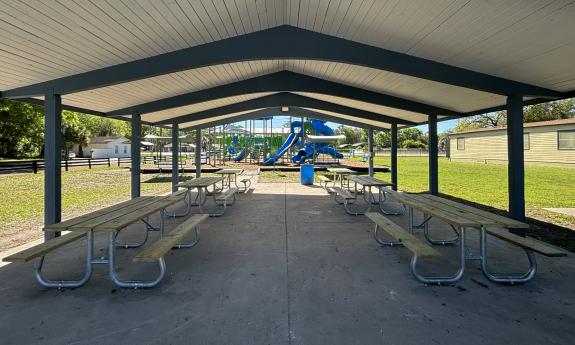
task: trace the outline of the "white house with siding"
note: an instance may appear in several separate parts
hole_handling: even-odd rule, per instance
[[[85,157],[98,158],[106,158],[131,157],[131,147],[130,140],[124,137],[108,136],[104,136],[102,137],[94,137],[90,138],[88,146],[82,147],[83,154]],[[74,151],[78,156],[78,146],[74,144]]]
[[[524,123],[524,161],[529,164],[552,165],[575,167],[575,118],[528,123]],[[507,163],[507,139],[505,127],[495,127],[493,128],[485,128],[449,134],[449,156],[452,161],[467,161],[489,163]]]

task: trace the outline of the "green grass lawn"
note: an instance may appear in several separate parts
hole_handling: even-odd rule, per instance
[[[21,173],[0,175],[0,199],[2,203],[0,209],[0,233],[3,238],[0,244],[0,250],[17,245],[41,236],[38,228],[42,226],[43,214],[43,184],[44,174]],[[67,172],[62,171],[62,208],[63,218],[67,218],[116,203],[130,198],[130,173],[128,169],[120,168],[97,167],[92,169],[84,168],[74,168]],[[141,195],[155,195],[169,192],[171,188],[171,178],[154,178],[154,175],[142,175]],[[31,238],[26,237],[23,233],[29,230]]]
[[[95,206],[112,204],[130,198],[130,173],[128,169],[121,169],[102,167],[92,169],[82,168],[72,169],[68,172],[62,172],[62,204],[63,214],[72,213],[85,208],[89,209]],[[0,210],[0,228],[7,223],[19,220],[43,216],[43,187],[44,177],[43,173],[33,174],[27,173],[25,174],[9,174],[0,176],[0,198],[3,202],[3,206]],[[142,195],[153,195],[170,191],[170,185],[167,181],[147,183],[153,175],[147,176],[143,174]]]
[[[507,177],[507,166],[502,164],[491,164],[456,162],[451,162],[446,158],[439,158],[439,189],[440,193],[471,201],[480,204],[504,210],[508,208]],[[575,185],[575,169],[554,167],[534,166],[525,166],[525,197],[528,216],[575,229],[575,218],[544,210],[542,208],[575,208],[575,195],[571,191],[571,186]],[[427,157],[398,157],[398,185],[399,189],[410,192],[422,192],[428,190],[428,164]],[[285,172],[263,172],[260,176],[260,182],[299,182],[299,173]],[[390,159],[386,157],[376,157],[375,165],[390,166]],[[390,181],[390,173],[376,173],[376,177]]]
[[[440,193],[449,195],[481,204],[505,210],[508,206],[507,179],[507,166],[502,164],[491,164],[456,162],[451,162],[446,158],[439,158],[439,189]],[[575,169],[565,168],[527,165],[525,169],[525,199],[528,216],[550,220],[561,225],[573,227],[575,223],[575,218],[544,210],[541,208],[575,208],[575,195],[569,190],[575,183]],[[398,185],[399,189],[411,192],[420,192],[428,190],[428,166],[427,157],[398,157]],[[374,164],[389,166],[391,160],[387,157],[377,157]],[[375,176],[386,180],[390,179],[390,173],[377,173]]]

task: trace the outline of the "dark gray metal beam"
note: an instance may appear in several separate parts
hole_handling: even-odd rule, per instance
[[[373,177],[374,175],[374,135],[373,128],[369,127],[368,130],[368,172],[369,176]]]
[[[196,145],[194,153],[195,153],[195,162],[196,178],[201,176],[201,146],[202,142],[201,137],[202,136],[201,129],[197,128],[195,132],[195,145]]]
[[[178,123],[174,123],[171,130],[172,132],[172,178],[171,177],[172,183],[172,192],[176,192],[178,190],[179,176],[179,127]]]
[[[256,110],[229,118],[214,121],[197,126],[192,126],[187,128],[207,128],[217,126],[248,120],[257,119],[269,116],[276,116],[309,117],[321,120],[328,121],[361,128],[367,128],[371,125],[354,121],[343,119],[315,111],[291,106],[287,112],[282,112],[280,107],[271,107],[264,109]]]
[[[428,127],[428,147],[429,169],[429,188],[430,194],[434,195],[438,195],[438,147],[437,124],[437,115],[433,114],[429,116]]]
[[[70,106],[62,104],[61,109],[63,110],[67,110],[81,113],[86,114],[100,116],[106,116],[106,113],[92,110],[90,109],[78,107]],[[27,103],[43,106],[46,104],[43,100],[34,98],[21,98],[19,99],[14,99],[14,101],[22,102]]]
[[[523,116],[523,103],[521,95],[514,95],[507,98],[507,132],[508,154],[508,186],[509,208],[509,214],[511,218],[521,221],[525,220],[524,176]],[[526,229],[513,229],[512,232],[522,235],[526,235]]]
[[[390,137],[391,144],[391,181],[393,190],[397,190],[398,186],[397,185],[397,156],[398,133],[397,124],[391,124],[391,139]]]
[[[44,149],[45,172],[44,177],[44,221],[45,225],[55,224],[61,221],[61,137],[62,133],[61,96],[53,93],[47,93],[45,96],[45,102]],[[45,240],[49,240],[61,234],[58,232],[45,232]]]
[[[351,99],[365,102],[424,114],[434,113],[445,115],[457,116],[460,114],[455,111],[393,96],[370,91],[363,89],[288,71],[282,71],[274,73],[198,91],[119,109],[108,112],[109,115],[122,115],[137,112],[142,114],[204,102],[218,99],[246,94],[262,92],[312,92]]]
[[[41,95],[50,90],[57,94],[65,94],[88,90],[201,67],[234,62],[273,59],[302,59],[330,61],[358,65],[482,91],[504,95],[520,93],[526,95],[549,97],[562,97],[563,93],[548,89],[510,80],[421,58],[320,33],[286,25],[255,32],[130,62],[5,91],[1,95],[6,98],[19,98]]]
[[[141,135],[141,114],[133,114],[131,124],[131,198],[133,199],[140,196],[140,175],[141,153],[140,149]]]
[[[89,115],[100,116],[107,116],[110,114],[103,112],[101,112],[90,109],[72,106],[62,104],[61,107],[62,110],[67,110],[81,113]],[[43,100],[34,98],[18,98],[16,99],[11,99],[14,101],[33,104],[43,106],[46,104]],[[130,119],[122,116],[114,116],[113,119],[124,121],[130,121]],[[154,125],[153,123],[142,121],[142,124],[150,125]],[[127,115],[126,113],[122,115]]]
[[[416,123],[389,116],[357,109],[312,98],[283,92],[238,103],[189,114],[166,120],[156,122],[159,124],[167,124],[175,122],[180,123],[220,116],[253,109],[286,106],[290,106],[319,109],[347,115],[365,119],[390,123],[395,123],[411,125]]]

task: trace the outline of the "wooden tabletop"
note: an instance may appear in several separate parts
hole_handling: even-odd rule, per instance
[[[327,170],[330,172],[337,174],[353,174],[357,173],[356,171],[346,168],[328,168]]]
[[[243,171],[243,169],[222,169],[220,170],[215,172],[215,174],[220,174],[224,175],[225,174],[241,174]]]
[[[371,187],[369,186],[384,187],[389,186],[393,186],[393,184],[389,182],[381,180],[365,175],[347,175],[346,178],[351,181],[355,182],[361,185]]]
[[[189,188],[207,187],[215,184],[219,182],[223,181],[224,178],[221,176],[213,176],[211,177],[200,177],[187,181],[180,183],[177,185],[178,187]]]
[[[467,205],[440,197],[429,194],[414,194],[393,192],[387,194],[395,200],[419,211],[442,220],[447,223],[455,226],[464,227],[477,227],[475,228],[488,227],[517,228],[529,228],[528,224]]]
[[[43,231],[82,231],[107,232],[118,231],[132,224],[173,204],[183,200],[185,194],[178,195],[158,196],[146,196],[137,198],[108,207],[74,218],[55,224],[46,226]]]

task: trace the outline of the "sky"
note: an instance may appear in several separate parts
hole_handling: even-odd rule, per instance
[[[453,128],[454,128],[457,123],[457,120],[450,120],[438,122],[438,133],[441,133]],[[273,120],[273,127],[276,128],[282,127],[284,123],[289,122],[289,117],[285,116],[274,116]],[[338,128],[339,124],[332,122],[328,122],[325,124],[333,129]],[[428,132],[427,125],[423,125],[415,127],[420,129],[422,132],[426,133]],[[262,121],[256,121],[256,128],[263,128]],[[243,122],[239,122],[239,124],[243,126]],[[269,121],[268,124],[269,127]]]

